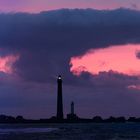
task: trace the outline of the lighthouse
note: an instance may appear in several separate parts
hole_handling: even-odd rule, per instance
[[[57,79],[57,119],[59,120],[63,120],[64,116],[63,118],[63,103],[62,90],[62,79],[60,74]]]

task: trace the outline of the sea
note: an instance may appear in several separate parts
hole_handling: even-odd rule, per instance
[[[140,140],[140,123],[84,123],[68,124],[62,123],[64,124],[0,124],[0,140]]]

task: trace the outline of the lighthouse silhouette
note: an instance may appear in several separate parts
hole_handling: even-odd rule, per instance
[[[59,120],[63,120],[64,119],[63,112],[63,103],[62,90],[62,78],[60,74],[57,79],[57,119]]]

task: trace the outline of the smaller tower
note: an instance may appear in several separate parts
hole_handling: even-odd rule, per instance
[[[74,102],[72,100],[71,105],[71,110],[70,114],[67,114],[67,119],[70,120],[77,120],[78,118],[78,117],[74,112]]]
[[[74,114],[74,102],[71,102],[71,114]]]

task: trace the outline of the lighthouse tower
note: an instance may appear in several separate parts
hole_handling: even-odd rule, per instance
[[[63,118],[63,105],[62,92],[62,79],[60,75],[59,75],[57,79],[57,119],[59,120],[63,120],[64,116]]]

